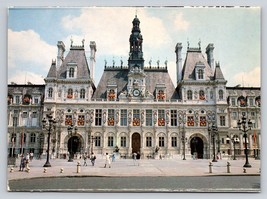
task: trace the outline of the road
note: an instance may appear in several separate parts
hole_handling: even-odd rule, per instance
[[[260,176],[191,176],[187,177],[183,176],[169,176],[151,177],[147,176],[137,177],[80,177],[74,176],[72,177],[63,177],[41,178],[37,178],[18,180],[9,180],[9,191],[25,191],[38,192],[42,191],[47,192],[55,191],[74,192],[260,192]]]

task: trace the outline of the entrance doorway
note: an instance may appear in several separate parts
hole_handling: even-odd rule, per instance
[[[71,136],[73,137],[69,138],[68,143],[68,150],[70,154],[74,154],[81,151],[81,142],[79,137],[77,136]]]
[[[203,150],[204,146],[203,141],[200,137],[193,137],[190,142],[191,154],[191,155],[195,155],[193,157],[200,159],[203,159]]]
[[[132,153],[140,153],[141,142],[140,138],[140,134],[138,133],[134,133],[132,136]]]

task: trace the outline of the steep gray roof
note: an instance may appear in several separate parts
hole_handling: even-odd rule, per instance
[[[215,80],[225,80],[223,74],[219,65],[216,65],[214,77]]]
[[[57,73],[56,64],[55,62],[52,62],[51,66],[48,73],[47,78],[56,78],[57,77]]]
[[[187,53],[182,73],[182,80],[194,80],[196,79],[195,74],[195,69],[196,63],[198,63],[200,62],[204,64],[205,68],[205,79],[208,80],[212,80],[213,78],[213,72],[211,68],[207,62],[204,56],[201,52],[200,50],[191,50],[193,51],[188,50]]]
[[[67,64],[70,63],[76,63],[77,65],[77,79],[89,79],[90,77],[90,73],[88,65],[86,58],[85,51],[83,47],[78,46],[74,46],[73,48],[72,46],[69,52],[65,58],[61,66],[59,67],[57,77],[60,79],[64,79],[66,78]]]
[[[122,92],[127,89],[128,77],[128,69],[119,69],[115,70],[105,70],[102,76],[94,94],[93,98],[106,98],[106,94],[107,86],[109,83],[118,85],[117,86],[117,91],[118,95]],[[146,88],[149,92],[155,96],[155,91],[157,83],[158,84],[163,84],[166,88],[166,98],[167,100],[172,99],[178,99],[178,95],[176,91],[173,83],[166,69],[165,71],[162,70],[145,70],[146,78]]]

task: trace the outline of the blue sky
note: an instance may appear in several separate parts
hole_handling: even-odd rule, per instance
[[[44,84],[43,78],[47,75],[52,60],[57,58],[57,41],[63,41],[68,52],[71,37],[75,45],[81,45],[81,41],[85,39],[86,52],[89,56],[89,41],[96,41],[97,48],[95,73],[94,77],[97,84],[103,72],[105,58],[108,65],[112,64],[113,58],[118,66],[121,59],[126,66],[129,52],[129,44],[128,40],[131,33],[132,21],[136,13],[140,21],[141,33],[144,39],[143,44],[143,49],[146,66],[152,59],[152,65],[156,65],[157,60],[161,60],[159,64],[164,65],[165,60],[168,60],[168,69],[172,80],[176,85],[176,71],[174,50],[176,43],[181,42],[183,46],[183,61],[185,60],[187,44],[189,42],[190,47],[198,47],[198,42],[201,41],[201,46],[204,56],[206,46],[210,43],[214,43],[214,61],[219,61],[226,80],[228,80],[227,86],[234,86],[238,84],[245,86],[260,86],[260,75],[261,23],[260,8],[189,8],[167,7],[90,7],[86,8],[13,8],[9,10],[8,23],[8,82],[24,83],[29,81],[35,84]]]

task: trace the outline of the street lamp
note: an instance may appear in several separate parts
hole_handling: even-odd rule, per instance
[[[252,123],[249,118],[247,122],[247,118],[245,117],[245,113],[243,113],[242,116],[241,120],[243,121],[241,121],[239,120],[237,124],[240,131],[244,132],[245,144],[245,151],[246,161],[243,167],[251,167],[251,166],[248,161],[248,157],[247,142],[247,133],[250,129],[251,131],[252,125]]]
[[[46,117],[47,117],[47,121],[46,118],[43,118],[42,122],[43,126],[43,129],[48,131],[48,135],[47,142],[48,142],[47,149],[47,157],[46,162],[43,167],[51,167],[51,165],[49,161],[50,140],[51,130],[54,130],[56,126],[55,124],[56,124],[55,118],[54,120],[53,117],[51,114],[47,114]]]
[[[218,129],[217,126],[215,126],[214,122],[211,127],[208,128],[208,130],[211,134],[212,139],[213,143],[213,158],[212,162],[217,162],[215,150],[216,145],[215,147],[215,137],[218,133]]]
[[[70,140],[71,138],[70,143],[70,153],[68,162],[73,162],[73,154],[74,156],[72,148],[73,146],[72,147],[73,143],[72,134],[73,128],[74,130],[75,135],[78,129],[77,126],[73,127],[73,125],[71,125],[67,127],[68,135],[70,135]]]
[[[239,142],[239,140],[238,135],[233,135],[233,138],[232,136],[231,140],[233,144],[234,150],[234,156],[233,160],[236,160],[236,155],[235,144]]]
[[[179,128],[182,123],[183,125],[182,134],[181,139],[183,146],[183,160],[186,160],[185,155],[185,144],[187,141],[185,129],[185,121],[186,123],[184,116],[186,115],[184,114],[183,113],[183,118],[181,117],[179,117],[179,125],[180,123]]]
[[[93,148],[94,140],[97,139],[92,136],[91,137],[91,155],[93,152]]]

